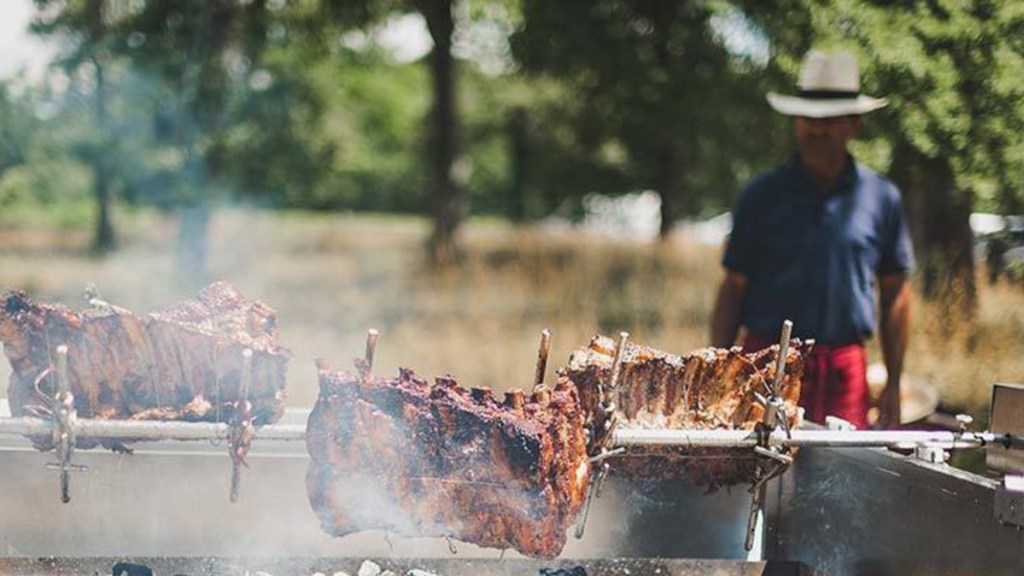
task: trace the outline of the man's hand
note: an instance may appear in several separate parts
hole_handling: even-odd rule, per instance
[[[878,427],[883,428],[895,427],[901,423],[900,382],[904,356],[908,339],[910,316],[911,290],[905,274],[880,277],[881,325],[880,331],[882,352],[888,375],[887,384],[882,394],[879,405],[880,415]]]
[[[893,428],[899,426],[901,422],[901,418],[900,379],[898,374],[895,379],[889,378],[880,398],[879,403],[879,419],[877,425],[878,428]]]

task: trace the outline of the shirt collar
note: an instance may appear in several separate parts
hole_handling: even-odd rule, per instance
[[[843,172],[840,176],[836,186],[825,194],[825,197],[832,197],[841,194],[846,194],[852,191],[855,187],[859,179],[859,173],[857,169],[856,162],[852,155],[847,152],[847,162]],[[802,187],[817,194],[818,190],[817,185],[803,169],[798,154],[794,154],[789,163],[793,176]]]

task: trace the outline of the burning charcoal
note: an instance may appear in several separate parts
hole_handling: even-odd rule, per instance
[[[542,568],[539,573],[539,576],[587,576],[587,571],[581,566],[577,566],[570,568],[560,568],[556,569],[548,568]]]
[[[370,560],[365,560],[361,565],[356,576],[381,576],[381,566]]]
[[[112,576],[153,576],[153,571],[148,566],[124,562],[118,562],[113,565],[111,571]]]

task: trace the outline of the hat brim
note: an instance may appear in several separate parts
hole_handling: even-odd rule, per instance
[[[848,99],[812,99],[783,95],[775,93],[767,93],[767,99],[772,108],[783,115],[816,118],[824,118],[863,114],[880,109],[886,106],[889,102],[884,98],[876,98],[864,95]]]

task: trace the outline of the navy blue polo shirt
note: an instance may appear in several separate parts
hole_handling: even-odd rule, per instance
[[[722,260],[725,267],[748,278],[739,319],[749,330],[768,335],[777,334],[786,318],[793,320],[795,337],[814,338],[822,344],[845,344],[864,340],[875,332],[875,277],[909,272],[913,268],[914,258],[898,188],[890,181],[851,159],[835,190],[827,194],[820,192],[796,159],[753,181],[741,194],[733,213],[733,228]]]

